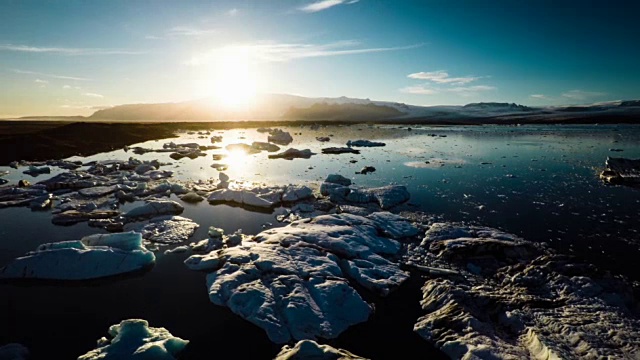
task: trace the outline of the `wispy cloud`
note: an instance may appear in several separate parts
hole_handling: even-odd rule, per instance
[[[445,90],[451,92],[463,93],[467,93],[478,92],[495,90],[497,88],[493,86],[483,85],[475,85],[477,86],[459,87],[449,88]]]
[[[48,84],[49,82],[50,81],[39,79],[35,79],[34,82],[38,84]]]
[[[49,53],[70,56],[104,55],[135,55],[142,54],[145,52],[128,50],[118,49],[88,48],[76,48],[54,47],[47,47],[23,45],[7,44],[0,44],[0,51],[24,52],[27,53]]]
[[[199,37],[217,33],[219,29],[209,28],[200,28],[189,26],[176,26],[169,29],[162,35],[149,35],[145,36],[146,39],[153,40],[159,40],[171,38],[184,37]]]
[[[425,72],[419,72],[410,74],[406,77],[413,79],[424,80],[440,84],[463,85],[480,79],[480,77],[473,76],[457,77],[450,77],[449,73],[443,70],[437,70],[439,71]]]
[[[237,8],[233,8],[229,10],[226,13],[227,15],[232,17],[238,15],[239,11]]]
[[[81,95],[83,95],[88,97],[97,98],[104,98],[104,96],[100,94],[90,92],[86,92]]]
[[[431,88],[427,88],[423,86],[417,85],[419,86],[410,86],[403,88],[399,90],[400,92],[412,94],[429,95],[437,94],[439,91],[435,89]]]
[[[84,81],[89,81],[92,79],[82,77],[68,76],[52,74],[43,73],[39,72],[31,71],[16,69],[12,69],[11,71],[18,74],[32,75],[51,78],[67,80]]]
[[[588,91],[578,90],[571,90],[562,94],[563,97],[574,100],[579,101],[586,101],[605,96],[607,95],[607,93],[601,92]]]
[[[529,97],[536,100],[550,100],[552,99],[548,96],[543,94],[533,94],[529,96]]]
[[[299,10],[304,12],[311,13],[322,11],[338,5],[348,5],[357,3],[360,0],[320,0],[299,8]]]
[[[199,65],[208,63],[216,58],[225,54],[236,52],[241,52],[247,54],[253,61],[270,62],[285,62],[299,59],[321,57],[339,56],[372,53],[405,50],[421,47],[423,44],[416,44],[407,46],[393,47],[358,48],[359,42],[351,40],[346,40],[323,44],[276,43],[271,42],[243,45],[237,45],[214,49],[202,54],[195,55],[185,63],[189,65]]]

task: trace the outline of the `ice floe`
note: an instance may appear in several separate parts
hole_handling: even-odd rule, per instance
[[[324,338],[334,338],[350,326],[367,320],[373,309],[350,284],[348,279],[380,295],[385,295],[392,291],[408,278],[408,274],[390,259],[399,253],[401,246],[397,239],[417,234],[417,229],[398,216],[383,214],[369,218],[346,214],[319,216],[315,218],[295,221],[285,227],[266,230],[235,247],[223,248],[204,255],[193,255],[184,262],[190,269],[207,271],[207,285],[210,300],[215,304],[228,306],[232,311],[264,329],[271,340],[277,343],[284,343],[293,340]]]
[[[345,144],[349,147],[381,147],[386,146],[386,144],[382,142],[376,142],[368,140],[350,140]]]
[[[128,232],[129,233],[99,234],[85,237],[80,240],[75,240],[43,244],[39,246],[36,250],[14,260],[0,269],[0,279],[35,279],[58,280],[88,280],[132,272],[147,268],[154,264],[156,256],[142,245],[142,237],[140,233]]]
[[[360,154],[360,150],[357,150],[350,147],[329,147],[325,148],[322,148],[321,150],[323,154],[341,154],[345,153]]]
[[[269,142],[281,145],[286,145],[290,144],[293,140],[292,136],[287,132],[283,131],[279,129],[270,129],[268,138],[268,142]]]
[[[386,210],[403,203],[409,200],[410,194],[403,185],[391,185],[374,188],[362,188],[350,186],[350,180],[339,175],[335,174],[330,174],[321,185],[320,191],[323,196],[329,196],[332,202],[361,203],[361,204],[372,203],[378,204],[381,208]]]
[[[312,197],[314,192],[309,188],[305,186],[295,185],[290,185],[286,186],[259,187],[240,189],[220,189],[212,192],[208,197],[208,201],[212,203],[224,202],[228,202],[255,207],[264,208],[272,208],[284,202],[293,202]]]
[[[434,344],[452,358],[485,359],[511,359],[534,358],[538,359],[585,358],[634,358],[640,355],[640,321],[637,316],[637,304],[633,299],[631,287],[624,279],[616,277],[569,257],[556,254],[551,250],[495,229],[437,222],[427,231],[419,249],[427,252],[408,262],[415,264],[446,266],[464,276],[432,273],[422,288],[423,296],[421,303],[425,315],[418,319],[414,329],[421,336]]]
[[[182,213],[185,207],[174,201],[168,200],[147,200],[145,204],[138,207],[132,209],[123,215],[124,217],[129,218],[148,218],[163,215],[178,215]]]
[[[194,234],[199,225],[190,219],[179,216],[173,216],[169,215],[155,218],[151,220],[146,225],[140,226],[139,231],[141,232],[143,239],[153,242],[159,243],[170,244],[180,243],[185,241]]]
[[[133,359],[173,360],[187,345],[190,342],[174,336],[165,328],[151,328],[146,320],[138,319],[128,319],[110,327],[108,331],[110,339],[103,337],[97,341],[97,348],[86,353],[78,357],[78,360],[122,360]]]
[[[635,186],[640,186],[640,159],[636,159],[616,158],[608,157],[606,161],[606,169],[600,173],[600,178],[607,183]]]
[[[277,355],[275,360],[357,360],[367,360],[365,358],[355,355],[343,349],[337,349],[327,345],[321,345],[312,340],[301,340],[292,347],[287,345],[286,344]]]
[[[306,149],[300,150],[293,148],[289,148],[283,152],[276,154],[269,155],[268,158],[271,159],[283,158],[284,159],[291,160],[295,158],[300,158],[309,159],[312,155],[316,155],[310,149]]]

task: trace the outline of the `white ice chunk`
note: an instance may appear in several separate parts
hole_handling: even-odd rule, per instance
[[[124,320],[119,324],[111,326],[108,332],[111,340],[104,337],[98,340],[98,347],[79,357],[78,360],[128,360],[172,360],[176,358],[175,356],[186,347],[189,341],[173,336],[166,328],[157,328],[149,327],[147,321],[139,319]]]

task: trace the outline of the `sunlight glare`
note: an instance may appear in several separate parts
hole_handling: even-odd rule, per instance
[[[220,105],[231,108],[238,108],[250,105],[256,93],[256,77],[252,67],[251,56],[247,47],[234,46],[222,49],[218,59],[213,63],[214,68],[212,72],[216,75],[210,80],[214,82],[214,92],[216,100]]]

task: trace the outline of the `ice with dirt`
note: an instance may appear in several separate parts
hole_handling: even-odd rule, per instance
[[[214,251],[204,255],[193,255],[184,262],[191,269],[208,271],[207,284],[210,299],[214,304],[227,306],[235,313],[264,329],[271,340],[277,343],[284,343],[294,340],[325,338],[335,338],[350,326],[367,320],[373,309],[350,284],[350,280],[375,293],[385,295],[397,288],[408,276],[393,259],[402,248],[397,239],[417,234],[417,230],[407,224],[407,220],[389,215],[366,217],[344,214],[319,216],[315,218],[295,221],[285,227],[266,230],[237,246]],[[392,224],[397,221],[403,224]]]
[[[489,228],[436,222],[428,230],[421,245],[411,250],[408,264],[447,267],[452,271],[431,274],[422,289],[423,297],[421,305],[425,314],[417,320],[414,331],[453,358],[485,359],[562,358],[637,358],[640,354],[640,324],[637,301],[633,297],[632,287],[626,280],[611,275],[570,257],[556,254],[549,249],[501,231]]]
[[[110,338],[102,337],[97,342],[97,348],[86,353],[77,358],[80,360],[168,360],[174,360],[179,353],[186,347],[189,341],[173,336],[166,328],[151,328],[146,320],[138,319],[128,319],[110,327],[108,331]]]
[[[14,260],[0,269],[0,279],[33,279],[56,280],[86,280],[112,276],[141,270],[152,266],[155,262],[155,255],[142,245],[142,237],[140,233],[132,232],[125,233],[103,234],[92,235],[76,240],[42,244],[36,250]]]

